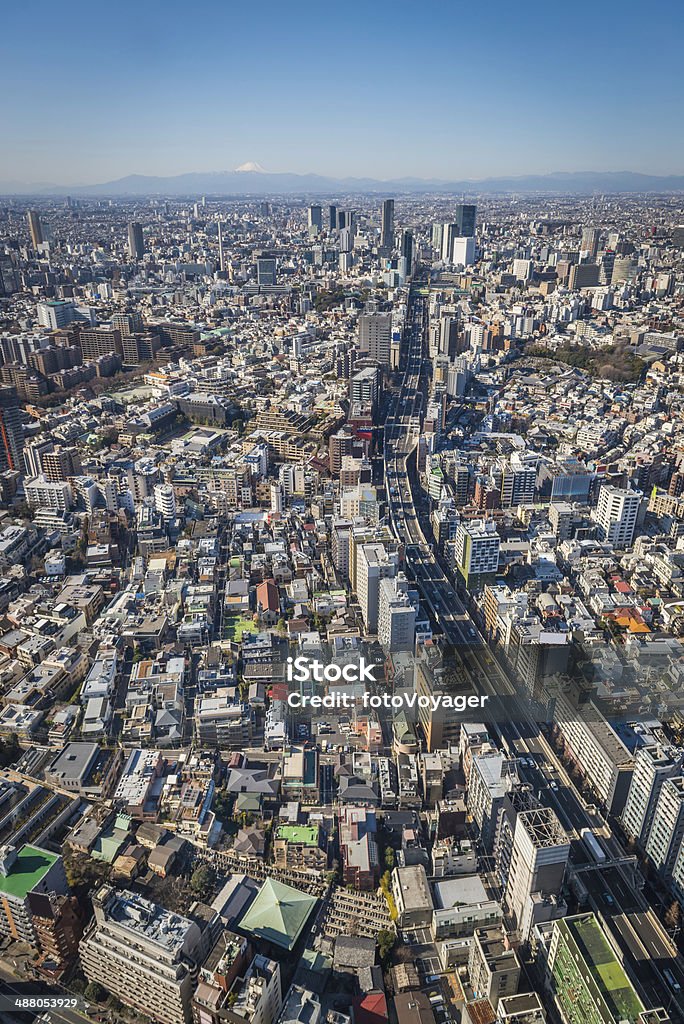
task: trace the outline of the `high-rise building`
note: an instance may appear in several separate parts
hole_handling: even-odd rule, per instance
[[[323,220],[322,219],[322,207],[317,204],[309,206],[308,217],[308,224],[310,233],[314,232],[319,233],[322,229]]]
[[[65,327],[74,320],[75,314],[75,307],[73,302],[60,300],[56,301],[39,302],[37,306],[37,311],[39,324],[51,330],[57,330]]]
[[[30,477],[37,477],[43,473],[43,459],[46,454],[55,450],[55,443],[42,437],[33,441],[25,447],[23,455],[26,474]]]
[[[475,247],[475,240],[473,236],[458,236],[453,239],[451,254],[451,261],[456,266],[468,267],[474,264],[476,252]]]
[[[141,259],[145,251],[144,238],[142,225],[137,222],[130,222],[128,225],[128,246],[130,258],[134,260]]]
[[[648,840],[657,804],[663,784],[666,780],[681,774],[684,753],[678,747],[657,745],[642,747],[636,754],[632,779],[622,816],[622,824],[627,835],[644,845]]]
[[[510,913],[515,921],[521,940],[527,941],[535,921],[535,895],[541,897],[556,896],[561,890],[570,850],[570,842],[553,809],[546,806],[519,812],[516,818],[506,892],[506,901]]]
[[[80,331],[79,343],[84,361],[92,361],[112,353],[122,354],[121,332],[105,324]]]
[[[41,458],[42,470],[48,481],[53,482],[67,481],[70,477],[79,475],[82,470],[80,451],[75,447],[59,448],[43,453]]]
[[[34,249],[38,249],[44,240],[43,232],[40,217],[37,211],[30,209],[27,213],[27,219],[32,245]]]
[[[641,1021],[645,1008],[625,972],[595,915],[588,913],[554,921],[547,963],[550,986],[554,993],[556,1003],[566,1024],[611,1024],[624,1021],[636,1024]]]
[[[362,545],[358,552],[357,575],[357,593],[365,626],[368,633],[376,633],[378,626],[378,621],[380,597],[380,582],[383,578],[392,577],[396,574],[398,563],[398,556],[396,552],[388,552],[382,543],[371,543]]]
[[[446,223],[442,225],[441,240],[441,258],[443,262],[450,263],[453,261],[453,253],[455,240],[461,236],[457,223]]]
[[[390,361],[392,326],[392,320],[390,314],[373,313],[369,314],[363,314],[358,318],[359,332],[359,348],[362,353],[385,366],[389,366]]]
[[[454,543],[454,561],[465,582],[467,589],[478,589],[493,580],[498,568],[500,541],[495,524],[492,520],[472,520],[459,523]]]
[[[600,267],[598,263],[588,262],[575,264],[571,267],[569,279],[569,288],[573,290],[579,290],[583,288],[598,286],[599,282]]]
[[[608,484],[603,484],[600,489],[597,509],[595,515],[596,520],[600,528],[602,538],[616,548],[627,548],[632,545],[640,508],[643,496],[642,492],[618,487]]]
[[[409,581],[401,572],[394,578],[381,579],[379,594],[378,639],[385,652],[412,652],[415,645],[415,625],[418,608],[418,599],[416,591],[411,591]]]
[[[350,402],[370,403],[375,408],[380,392],[381,372],[379,367],[372,365],[363,367],[352,375],[349,384],[349,392]]]
[[[472,688],[469,680],[460,673],[440,643],[418,644],[414,675],[414,689],[419,699],[426,696],[428,700],[419,705],[418,716],[428,753],[459,745],[461,734],[462,714],[444,704],[440,699],[442,695],[448,694],[452,697],[460,692],[466,697],[472,695]]]
[[[0,472],[7,470],[23,471],[23,460],[24,440],[20,409],[15,387],[0,387]]]
[[[115,331],[119,332],[122,338],[127,338],[134,334],[138,334],[145,329],[140,313],[136,311],[121,313],[114,313],[110,322]]]
[[[575,764],[579,766],[587,782],[601,803],[605,804],[610,814],[619,815],[624,808],[633,775],[634,761],[630,750],[593,701],[580,704],[564,692],[558,691],[555,708],[555,721],[564,741],[569,756]]]
[[[514,452],[502,466],[501,485],[501,508],[508,508],[515,507],[521,504],[533,503],[539,458],[535,453],[521,453]]]
[[[201,941],[201,931],[196,923],[126,890],[115,890],[112,886],[102,885],[93,896],[94,917],[80,944],[81,966],[87,979],[100,985],[128,1006],[161,1024],[187,1024],[191,1019],[191,1000],[195,985],[196,966],[193,959]]]
[[[582,232],[581,243],[581,252],[588,254],[592,260],[597,255],[599,246],[599,240],[600,234],[598,229],[594,227],[585,227]]]
[[[413,268],[414,250],[414,238],[413,233],[409,230],[403,230],[401,236],[401,255],[406,261],[407,274],[410,274]]]
[[[329,230],[332,231],[337,230],[338,226],[338,213],[336,205],[330,205],[328,209],[329,221]]]
[[[476,219],[476,206],[469,204],[457,204],[455,215],[455,220],[457,231],[456,233],[458,237],[474,237],[475,233]]]
[[[650,861],[663,878],[669,881],[684,835],[684,778],[679,776],[664,780],[659,796],[646,846],[646,852]]]
[[[638,269],[636,261],[630,256],[621,256],[614,259],[610,283],[614,286],[621,283],[631,281],[635,278]]]
[[[62,512],[71,510],[74,504],[73,493],[68,482],[50,482],[44,474],[34,478],[26,478],[24,482],[24,492],[27,504],[33,509],[42,509],[47,508]]]
[[[219,1021],[231,1024],[276,1024],[283,1004],[280,968],[277,962],[262,955],[256,955],[244,975],[235,981],[218,1016]],[[206,1024],[206,1018],[202,1011],[195,1017],[199,1024]],[[195,998],[195,1012],[199,1008]]]
[[[35,846],[25,845],[18,849],[10,845],[0,846],[0,936],[20,940],[34,947],[39,946],[33,919],[34,913],[29,899],[30,895],[54,893],[61,896],[67,893],[67,883],[62,857]]]
[[[516,953],[511,947],[500,925],[490,928],[476,928],[470,945],[469,966],[469,981],[475,997],[488,1000],[495,1011],[501,998],[517,993],[521,970],[521,965]]]
[[[684,843],[681,843],[673,864],[671,882],[672,891],[680,903],[684,903]]]
[[[78,955],[78,946],[83,930],[83,919],[76,897],[51,892],[47,893],[35,891],[27,893],[28,906],[32,916],[32,922],[40,952],[40,957],[35,966],[38,971],[52,978],[58,977],[74,963]]]
[[[394,245],[394,199],[388,199],[383,202],[381,214],[381,246],[384,250],[391,251]]]
[[[507,790],[504,773],[504,755],[492,747],[486,747],[472,759],[467,798],[468,810],[477,828],[482,845],[491,853],[493,848],[499,816]]]
[[[277,282],[277,264],[275,258],[266,254],[262,254],[256,261],[257,271],[257,284],[261,286],[274,286]]]
[[[169,484],[160,484],[155,486],[154,491],[155,506],[165,523],[173,522],[176,516],[176,499],[173,486]]]
[[[225,272],[225,263],[223,241],[222,224],[220,220],[218,223],[218,236],[219,258],[219,268],[220,272]]]
[[[227,1019],[225,1012],[228,1005],[238,999],[230,996],[231,988],[236,985],[236,998],[241,986],[238,979],[242,979],[249,966],[251,957],[251,947],[247,939],[227,930],[222,929],[201,965],[198,985],[192,1001],[193,1024],[223,1024]]]

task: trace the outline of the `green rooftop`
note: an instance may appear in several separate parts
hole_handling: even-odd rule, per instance
[[[292,950],[317,900],[303,892],[269,877],[264,882],[256,897],[240,921],[241,929],[287,950]]]
[[[285,840],[289,843],[311,846],[316,846],[318,842],[318,830],[317,826],[291,826],[283,825],[278,827],[276,838]]]
[[[22,900],[36,887],[58,859],[58,855],[52,854],[34,846],[26,845],[19,850],[15,861],[6,876],[0,873],[0,893]]]
[[[635,1021],[644,1008],[624,970],[617,960],[594,914],[586,914],[560,921],[559,925],[567,930],[575,942],[601,994],[617,1021]]]

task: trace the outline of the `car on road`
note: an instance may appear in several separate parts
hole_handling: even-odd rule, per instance
[[[674,992],[681,992],[681,984],[677,981],[672,972],[667,968],[663,969],[663,974],[668,984]]]
[[[608,906],[613,906],[615,902],[614,897],[607,891],[602,892],[602,898]]]

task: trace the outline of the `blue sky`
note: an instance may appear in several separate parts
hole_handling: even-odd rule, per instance
[[[4,0],[0,38],[0,81],[3,98],[0,115],[0,177],[4,181],[86,183],[105,181],[130,173],[163,174],[231,169],[248,160],[272,170],[386,178],[406,176],[457,178],[572,170],[636,170],[651,173],[684,173],[683,80],[681,69],[682,9],[672,2],[647,5],[610,0],[464,4],[450,0],[327,3],[213,0],[120,0],[113,2]]]

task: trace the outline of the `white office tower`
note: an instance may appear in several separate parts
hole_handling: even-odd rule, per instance
[[[191,1019],[191,1001],[196,982],[196,970],[193,958],[201,939],[200,929],[197,924],[127,890],[117,890],[105,884],[93,896],[94,918],[84,935],[79,948],[81,966],[87,979],[100,985],[126,1005],[161,1024],[187,1024]]]
[[[459,236],[458,229],[458,225],[454,223],[446,223],[442,225],[441,246],[441,258],[443,262],[448,263],[452,262],[454,243]]]
[[[357,594],[367,632],[376,634],[378,626],[380,583],[382,579],[396,576],[399,555],[395,552],[388,552],[382,543],[367,543],[359,547],[357,562]]]
[[[513,274],[516,279],[522,281],[526,281],[530,279],[532,275],[533,265],[532,261],[528,259],[516,258],[513,262]]]
[[[646,845],[646,853],[655,868],[666,881],[671,877],[684,836],[684,778],[676,777],[666,780],[663,784],[656,807],[650,832]]]
[[[632,780],[622,816],[623,827],[628,836],[644,845],[648,840],[657,804],[663,784],[668,779],[681,774],[684,753],[676,747],[656,745],[641,748],[636,755]]]
[[[451,262],[456,266],[460,265],[466,267],[475,264],[475,237],[457,237],[453,239]]]
[[[555,916],[561,916],[557,898],[561,890],[570,850],[570,842],[553,808],[541,807],[537,809],[519,812],[516,820],[506,894],[506,903],[514,919],[522,941],[527,941],[534,925],[540,920],[551,920]]]
[[[65,327],[75,319],[76,315],[76,308],[74,303],[66,300],[58,300],[54,301],[47,301],[38,303],[37,308],[38,321],[40,325],[51,330],[57,330]]]
[[[538,454],[531,452],[515,452],[502,465],[501,486],[501,504],[503,508],[515,507],[521,504],[533,503],[539,459]]]
[[[161,514],[164,522],[172,522],[176,516],[176,503],[175,494],[172,486],[168,484],[155,485],[154,492],[155,509]]]
[[[643,495],[641,491],[632,490],[605,484],[601,486],[595,517],[600,529],[602,538],[616,548],[627,548],[631,546],[633,540]]]
[[[394,578],[385,578],[380,581],[379,596],[378,639],[385,653],[412,652],[415,644],[415,626],[418,603],[415,594],[409,590],[409,580],[401,573]]]

